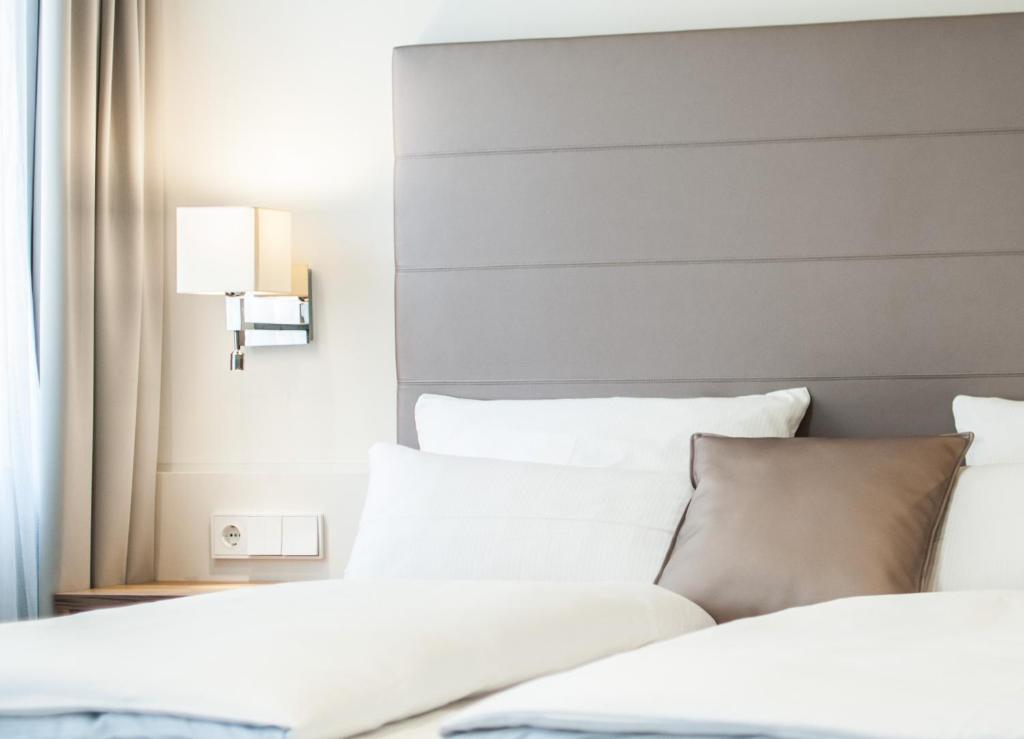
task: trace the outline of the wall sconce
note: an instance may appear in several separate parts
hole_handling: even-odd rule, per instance
[[[230,359],[230,370],[243,370],[245,346],[274,346],[308,344],[312,339],[311,272],[306,264],[293,264],[291,258],[291,215],[288,211],[250,207],[179,207],[177,211],[177,293],[184,294],[224,295],[226,300],[227,329],[233,332],[234,346]]]

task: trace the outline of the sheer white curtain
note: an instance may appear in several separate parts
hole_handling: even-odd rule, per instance
[[[32,291],[31,248],[32,221],[33,121],[35,46],[35,12],[33,0],[6,0],[0,3],[0,621],[37,616],[38,608],[38,489],[35,462],[38,385]]]

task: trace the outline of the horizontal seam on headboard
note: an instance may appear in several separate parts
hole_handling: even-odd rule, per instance
[[[468,271],[536,269],[626,267],[645,266],[697,266],[727,264],[748,264],[846,261],[868,261],[957,258],[1024,256],[1024,250],[995,250],[972,252],[932,252],[873,255],[799,256],[672,259],[629,260],[582,262],[539,262],[441,266],[395,267],[398,274],[408,273]]]
[[[1024,378],[1024,372],[1009,372],[1007,373],[971,373],[870,375],[828,376],[756,377],[733,377],[657,378],[623,379],[585,379],[579,378],[559,379],[505,380],[422,380],[398,379],[398,385],[546,385],[569,384],[659,384],[694,383],[819,382],[852,381],[930,380],[984,378]]]
[[[733,147],[742,146],[829,142],[874,141],[900,139],[994,135],[1016,135],[1024,133],[1024,128],[969,129],[861,134],[837,134],[833,135],[738,139],[705,140],[677,142],[627,143],[600,145],[558,145],[534,147],[516,147],[470,150],[459,150],[395,154],[397,160],[453,158],[482,156],[523,155],[560,153],[679,148]]]

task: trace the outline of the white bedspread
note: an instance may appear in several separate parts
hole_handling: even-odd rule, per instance
[[[487,698],[445,723],[444,733],[467,731],[475,736],[560,737],[565,730],[613,734],[655,733],[706,737],[761,736],[780,738],[962,739],[966,737],[1024,737],[1024,591],[993,592],[956,592],[853,598],[735,622],[654,645],[555,676],[539,679]]]
[[[709,616],[687,600],[652,585],[454,582],[336,581],[293,583],[219,593],[29,623],[0,625],[0,716],[88,711],[114,711],[185,716],[228,722],[292,728],[296,737],[344,737],[461,699],[711,624]]]

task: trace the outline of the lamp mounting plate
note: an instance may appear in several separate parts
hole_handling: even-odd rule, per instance
[[[242,344],[246,347],[302,345],[312,342],[312,271],[304,267],[301,274],[293,274],[293,295],[262,295],[226,296],[227,329],[231,331],[242,331]]]

